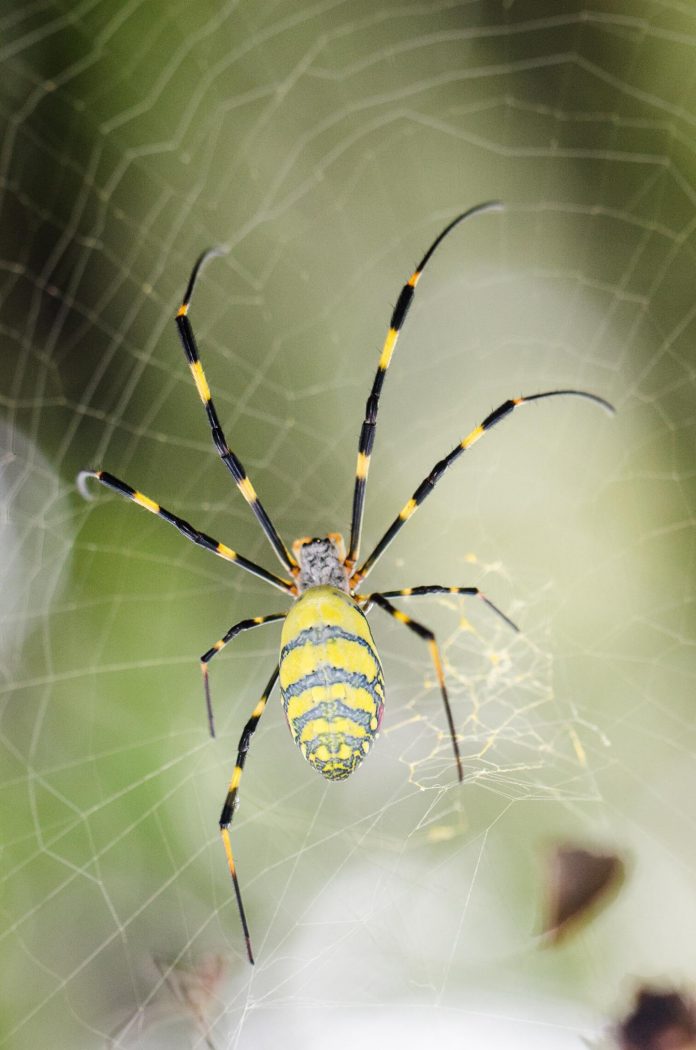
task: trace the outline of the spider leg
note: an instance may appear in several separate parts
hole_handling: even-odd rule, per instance
[[[244,728],[239,743],[236,763],[230,780],[226,797],[219,821],[220,831],[233,884],[249,960],[253,966],[254,962],[249,929],[243,905],[230,839],[229,831],[238,799],[239,785],[251,739],[256,729],[279,673],[280,668],[276,667],[263,693]]]
[[[215,736],[214,722],[208,675],[208,663],[231,641],[239,634],[267,623],[285,619],[287,613],[283,612],[244,620],[231,627],[222,638],[213,645],[200,659],[201,670],[203,676],[207,714],[211,738]]]
[[[381,596],[388,599],[400,597],[407,598],[425,596],[433,594],[451,594],[473,596],[478,598],[515,631],[519,633],[519,627],[482,592],[479,588],[474,586],[464,587],[454,587],[438,585],[425,585],[396,590],[381,591]]]
[[[445,708],[455,759],[459,782],[463,781],[463,768],[450,705],[445,682],[443,665],[439,648],[434,633],[422,624],[414,620],[395,607],[381,593],[372,593],[365,598],[368,608],[372,603],[381,608],[399,622],[403,624],[427,642],[435,670]]]
[[[258,497],[242,463],[228,445],[213,402],[209,386],[204,373],[192,327],[188,317],[190,302],[199,272],[207,260],[223,253],[224,249],[217,247],[204,252],[196,261],[185,292],[183,301],[176,315],[177,328],[198,393],[205,408],[214,444],[220,457],[232,475],[237,486],[253,512],[282,564],[291,572],[297,568],[297,564],[283,542]]]
[[[507,400],[500,405],[454,447],[451,452],[436,464],[428,475],[418,487],[392,523],[369,556],[353,574],[350,581],[351,590],[358,585],[368,574],[405,523],[433,490],[437,483],[453,463],[491,428],[522,405],[546,398],[558,396],[576,396],[590,400],[606,410],[613,413],[613,406],[604,399],[586,391],[565,389],[549,391]]]
[[[436,238],[401,291],[393,311],[370,394],[367,401],[364,420],[360,432],[353,501],[350,544],[346,561],[349,572],[358,560],[364,507],[365,492],[376,428],[380,396],[385,376],[400,332],[413,299],[416,285],[427,263],[445,237],[462,221],[480,212],[499,209],[503,206],[494,200],[471,208],[456,217]]]
[[[294,585],[289,581],[274,575],[255,563],[245,558],[232,549],[193,527],[190,523],[168,511],[156,502],[108,472],[84,470],[78,476],[78,487],[83,495],[87,495],[86,480],[92,478],[172,525],[191,542],[212,552],[225,560],[235,563],[248,572],[262,579],[286,593],[295,594]]]

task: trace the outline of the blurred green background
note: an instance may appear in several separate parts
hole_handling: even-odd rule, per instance
[[[583,1046],[621,1012],[642,979],[685,986],[696,976],[694,869],[694,260],[696,12],[687,5],[646,2],[323,2],[13,3],[0,14],[2,373],[2,1001],[2,1045],[73,1047],[301,1046]],[[157,520],[98,488],[93,504],[79,498],[74,477],[84,467],[105,467],[252,559],[277,569],[263,535],[216,457],[172,322],[195,256],[220,241],[231,251],[207,267],[190,312],[224,429],[285,539],[348,529],[358,428],[392,305],[405,278],[439,229],[459,210],[490,197],[505,200],[506,212],[477,217],[451,234],[424,275],[386,383],[368,493],[365,543],[374,542],[433,464],[503,399],[556,387],[590,388],[617,404],[616,419],[570,398],[525,407],[460,461],[379,564],[373,585],[478,584],[523,627],[514,638],[477,604],[423,601],[408,608],[441,636],[467,773],[458,787],[427,650],[397,625],[372,615],[390,692],[381,741],[356,778],[326,786],[292,746],[276,696],[253,743],[233,838],[259,964],[248,968],[216,825],[239,736],[278,655],[276,626],[242,637],[210,668],[219,737],[208,739],[197,658],[236,620],[283,609],[282,595],[192,546]],[[538,950],[544,850],[561,836],[624,853],[631,873],[617,902],[557,951]]]

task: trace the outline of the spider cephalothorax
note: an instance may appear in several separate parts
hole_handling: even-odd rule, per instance
[[[324,538],[302,538],[293,543],[292,550],[300,568],[296,578],[297,586],[300,593],[314,586],[329,585],[345,591],[349,591],[349,579],[345,564],[345,544],[342,536],[335,532]]]
[[[390,600],[446,593],[478,597],[514,629],[515,625],[474,586],[427,585],[362,594],[356,590],[407,521],[436,486],[447,469],[483,435],[522,404],[556,396],[577,395],[612,410],[605,400],[582,390],[562,389],[505,400],[438,462],[409,499],[366,559],[359,563],[365,493],[384,379],[423,269],[447,234],[468,216],[499,207],[494,201],[471,208],[453,219],[435,239],[401,291],[394,308],[368,400],[359,438],[348,554],[340,534],[297,540],[290,553],[262,504],[240,460],[228,446],[201,363],[188,312],[197,277],[206,259],[223,252],[218,247],[202,254],[194,267],[175,319],[190,370],[205,410],[216,450],[260,524],[288,578],[273,573],[188,523],[130,485],[105,471],[82,471],[78,483],[83,492],[85,480],[91,477],[174,526],[188,540],[269,583],[293,601],[290,610],[246,619],[234,624],[201,658],[210,733],[214,736],[214,721],[208,681],[208,664],[236,635],[270,622],[284,621],[279,659],[265,689],[243,729],[219,824],[246,942],[249,961],[253,962],[250,937],[232,852],[229,829],[238,799],[238,790],[250,742],[279,676],[284,707],[293,736],[306,760],[327,779],[342,780],[351,774],[370,750],[381,721],[384,698],[382,669],[366,616],[373,606],[379,607],[427,643],[442,696],[458,777],[463,780],[463,767],[445,683],[443,661],[433,632],[393,605]]]

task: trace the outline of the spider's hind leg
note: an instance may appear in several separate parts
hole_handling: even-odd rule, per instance
[[[427,642],[443,700],[457,769],[458,780],[463,782],[463,768],[452,713],[446,688],[443,665],[440,650],[434,634],[431,630],[398,609],[394,606],[380,593],[373,593],[365,597],[366,608],[373,604],[379,607]]]
[[[276,666],[263,693],[245,726],[239,742],[236,763],[228,787],[227,793],[219,821],[220,831],[234,888],[239,913],[250,963],[254,963],[249,929],[243,905],[229,833],[238,799],[239,786],[251,740],[266,706],[268,699],[278,677],[280,669]]]

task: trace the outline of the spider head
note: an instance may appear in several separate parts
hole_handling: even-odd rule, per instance
[[[344,564],[346,551],[343,537],[337,533],[333,533],[324,538],[305,537],[295,541],[292,546],[292,552],[299,566],[297,582],[300,593],[314,586],[329,585],[348,592],[348,577]]]

